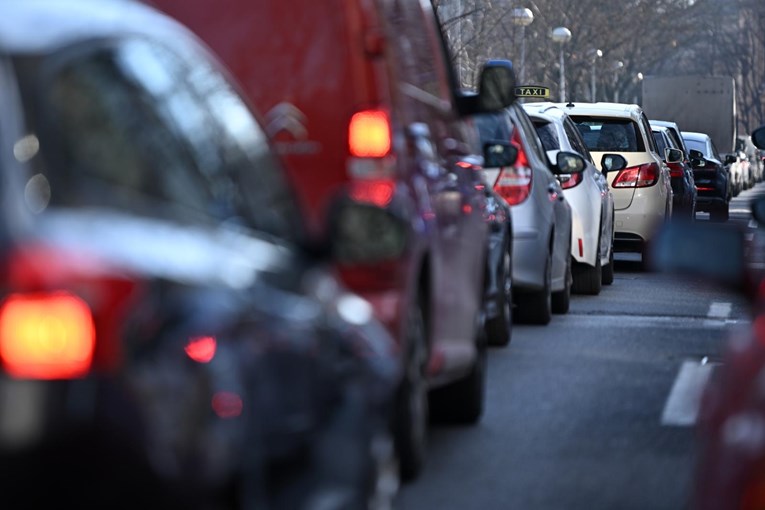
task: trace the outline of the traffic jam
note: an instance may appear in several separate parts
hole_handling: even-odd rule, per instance
[[[234,510],[620,509],[765,510],[765,226],[765,115],[764,3],[741,0],[649,0],[624,6],[585,0],[580,14],[567,11],[560,0],[539,0],[520,7],[477,0],[215,0],[0,0],[0,406],[0,508],[13,510],[52,508]],[[664,51],[623,44],[631,26],[647,20],[678,20]],[[695,27],[718,10],[739,30],[720,42],[689,36],[679,25]],[[739,60],[725,57],[728,42],[741,52]]]

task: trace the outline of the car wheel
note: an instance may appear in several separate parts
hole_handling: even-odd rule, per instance
[[[609,260],[607,265],[603,266],[602,271],[602,284],[607,285],[611,285],[614,280],[614,250],[612,245],[610,251]]]
[[[432,391],[430,395],[430,402],[434,416],[443,421],[458,424],[473,424],[479,421],[484,409],[486,382],[487,354],[487,344],[485,336],[485,324],[481,313],[476,326],[475,338],[477,353],[475,362],[467,376],[447,386]]]
[[[598,295],[601,291],[603,274],[600,256],[600,249],[596,255],[596,264],[594,267],[587,264],[579,263],[574,263],[573,274],[573,284],[572,291],[576,294]]]
[[[564,278],[564,289],[551,294],[552,302],[551,304],[552,312],[556,314],[565,314],[569,311],[573,277],[572,276],[572,271],[571,256],[568,256]]]
[[[710,220],[716,222],[727,222],[729,219],[729,205],[725,203],[725,205],[711,211],[710,214]]]
[[[543,288],[539,291],[523,293],[515,300],[516,310],[515,316],[519,319],[519,322],[530,324],[546,325],[551,321],[552,311],[551,270],[552,262],[550,254],[548,252],[545,268]]]
[[[486,332],[489,345],[498,346],[505,346],[510,343],[512,334],[512,302],[511,257],[509,253],[505,250],[499,281],[503,282],[502,287],[496,298],[496,308],[498,312],[497,316],[487,321],[486,326]]]
[[[428,357],[427,340],[423,306],[418,300],[409,310],[406,339],[408,351],[404,376],[396,396],[395,422],[393,432],[399,463],[400,476],[403,481],[413,481],[421,472],[425,457],[429,413],[426,371]]]

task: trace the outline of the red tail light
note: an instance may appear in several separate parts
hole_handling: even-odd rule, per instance
[[[673,178],[682,178],[684,173],[682,164],[680,163],[668,163],[668,166],[670,170],[670,176]]]
[[[366,110],[357,113],[352,116],[349,127],[349,134],[348,138],[350,154],[355,157],[372,158],[380,158],[389,154],[391,147],[391,131],[390,122],[387,112],[380,110]]]
[[[637,166],[625,168],[618,173],[611,185],[615,188],[631,188],[650,187],[658,182],[660,171],[658,163],[649,163]]]
[[[391,180],[381,179],[383,180],[365,180],[355,181],[351,184],[349,193],[352,199],[358,202],[371,204],[380,207],[384,207],[390,204],[394,195],[395,187],[395,183]]]
[[[515,130],[510,141],[518,150],[518,155],[514,166],[502,169],[494,186],[494,190],[510,205],[516,205],[522,203],[529,195],[531,191],[532,181],[532,170],[530,167],[517,130]]]
[[[76,296],[65,292],[32,294],[13,294],[7,298],[0,309],[0,359],[6,372],[14,377],[36,379],[65,379],[83,377],[91,368],[95,347],[95,326],[89,306]]]
[[[583,177],[582,173],[575,173],[573,174],[568,174],[560,175],[559,178],[561,185],[562,189],[568,189],[573,188],[583,181]]]
[[[714,187],[706,186],[696,186],[697,191],[714,191],[715,189]]]
[[[209,363],[214,358],[217,347],[217,342],[215,338],[211,336],[191,338],[184,349],[189,358],[199,363]]]

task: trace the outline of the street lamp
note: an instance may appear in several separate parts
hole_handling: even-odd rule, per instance
[[[551,37],[553,41],[560,44],[560,53],[559,57],[560,61],[559,65],[560,69],[560,102],[566,102],[566,92],[565,69],[563,46],[571,39],[572,35],[570,30],[565,27],[558,27],[552,30]]]
[[[625,64],[621,61],[615,61],[612,66],[612,70],[614,74],[613,82],[614,90],[614,97],[613,102],[618,103],[619,101],[619,93],[617,83],[618,85],[618,74],[623,68]]]
[[[588,56],[590,57],[591,67],[591,82],[590,86],[591,98],[591,102],[596,102],[596,66],[597,60],[603,56],[603,52],[599,49],[592,49],[588,51]]]
[[[534,20],[534,16],[531,10],[527,8],[514,8],[511,14],[512,22],[515,25],[520,27],[521,41],[521,48],[519,78],[520,84],[525,84],[525,27],[531,24]]]

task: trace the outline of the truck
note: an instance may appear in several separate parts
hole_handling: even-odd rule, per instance
[[[642,107],[649,119],[673,121],[684,131],[694,131],[708,134],[720,153],[730,153],[735,151],[736,135],[736,92],[734,79],[729,76],[687,76],[646,76],[642,83]]]

